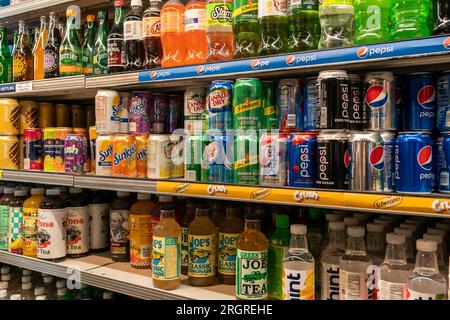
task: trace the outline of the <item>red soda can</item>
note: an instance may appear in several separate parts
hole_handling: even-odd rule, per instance
[[[40,171],[43,170],[43,133],[41,129],[35,128],[24,128],[24,170]]]

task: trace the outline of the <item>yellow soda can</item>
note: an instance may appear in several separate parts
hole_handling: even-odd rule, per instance
[[[135,136],[127,134],[115,134],[113,141],[113,155],[112,172],[112,176],[124,177],[135,178],[137,175],[137,145]]]

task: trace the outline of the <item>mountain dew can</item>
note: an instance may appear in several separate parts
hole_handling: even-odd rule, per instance
[[[262,87],[259,79],[250,79],[237,79],[233,89],[233,124],[235,130],[250,130],[248,129],[258,130],[261,128],[262,114]]]
[[[256,132],[250,133],[236,131],[234,142],[234,183],[238,184],[257,185],[259,184],[259,170],[258,147],[258,136]]]
[[[189,181],[204,182],[208,182],[208,164],[204,160],[203,153],[208,142],[207,136],[200,134],[198,135],[192,135],[188,136],[186,140],[185,163],[185,179]]]

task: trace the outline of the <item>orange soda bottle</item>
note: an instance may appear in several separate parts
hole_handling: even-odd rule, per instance
[[[206,29],[208,44],[208,50],[207,61],[210,62],[232,60],[234,52],[234,38],[232,26],[233,0],[207,0],[207,22]]]
[[[186,5],[185,18],[185,25],[184,29],[187,48],[186,57],[186,64],[194,64],[205,63],[208,49],[206,35],[206,5],[204,1],[198,0],[192,0]]]
[[[44,60],[45,46],[47,41],[48,33],[48,28],[47,19],[44,15],[40,19],[40,27],[39,36],[37,41],[33,50],[34,64],[34,80],[40,80],[44,79]]]
[[[161,63],[162,67],[166,68],[169,67],[181,66],[185,64],[186,60],[186,40],[184,34],[184,20],[185,6],[178,0],[170,0],[164,4],[161,11],[161,39],[163,51],[163,57]]]

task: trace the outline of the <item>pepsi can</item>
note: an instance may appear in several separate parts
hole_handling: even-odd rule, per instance
[[[404,90],[404,82],[402,78],[396,76],[395,81],[395,89],[396,111],[396,121],[395,125],[398,131],[403,131],[405,127],[404,123],[405,119],[405,117],[403,116],[405,108]]]
[[[450,130],[450,71],[445,71],[447,72],[442,73],[437,83],[437,130],[441,131],[445,131]]]
[[[317,188],[336,189],[340,189],[344,190],[348,189],[349,183],[349,175],[348,170],[350,158],[348,148],[348,136],[344,130],[322,130],[318,136],[318,155],[316,158],[316,168],[317,172],[316,179]]]
[[[410,193],[425,194],[433,192],[434,178],[433,157],[434,143],[429,132],[423,131],[419,132],[402,132],[398,134],[395,146],[395,187],[397,192],[402,193]]]
[[[213,183],[233,183],[233,137],[229,135],[215,134],[206,134],[209,135],[209,142],[206,143],[204,148],[203,155],[204,166],[208,168],[208,182]]]
[[[287,153],[286,151],[287,147],[287,134],[280,133],[261,133],[259,141],[259,157],[260,179],[260,184],[264,186],[285,186],[287,179],[287,163],[286,159]]]
[[[301,102],[301,95],[300,84],[297,79],[281,79],[278,86],[277,97],[278,119],[281,132],[288,133],[299,130],[302,130],[303,124],[303,114]]]
[[[304,125],[304,131],[310,131],[317,130],[319,127],[318,119],[317,100],[317,78],[308,78],[305,86],[304,87],[303,103]]]
[[[365,84],[365,102],[367,114],[367,122],[366,129],[373,130],[396,130],[396,119],[395,110],[396,106],[395,101],[395,86],[393,72],[374,72],[367,74],[364,82]]]
[[[394,184],[395,166],[394,156],[395,138],[396,140],[395,132],[391,131],[380,131],[379,133],[383,141],[384,149],[384,192],[393,192],[395,183]]]
[[[318,109],[320,113],[320,129],[347,129],[349,124],[350,94],[350,82],[346,71],[338,70],[331,71],[324,71],[320,72],[317,80],[318,88]]]
[[[287,154],[288,160],[288,185],[292,187],[307,188],[316,188],[316,173],[317,143],[317,135],[314,133],[294,133],[289,137]]]
[[[349,130],[362,130],[364,127],[366,119],[365,104],[363,103],[362,94],[363,91],[360,76],[356,74],[349,74],[350,86],[350,100],[349,123]]]
[[[444,193],[450,193],[450,177],[449,179],[450,171],[450,131],[445,131],[447,132],[442,132],[440,136],[437,141],[437,174],[436,183],[438,191]]]
[[[209,129],[215,129],[224,132],[229,129],[233,129],[233,118],[232,114],[233,110],[232,105],[232,92],[233,82],[225,80],[219,80],[215,81],[212,81],[209,91],[207,99],[208,121],[208,125]]]
[[[382,192],[384,189],[384,150],[383,141],[379,133],[375,132],[369,132],[355,131],[351,133],[349,140],[349,153],[350,157],[349,168],[349,186],[350,190],[359,191],[373,191]]]
[[[436,89],[434,80],[431,73],[423,72],[425,73],[417,73],[409,74],[406,78],[406,107],[403,115],[404,117],[405,130],[435,130],[436,112]]]

